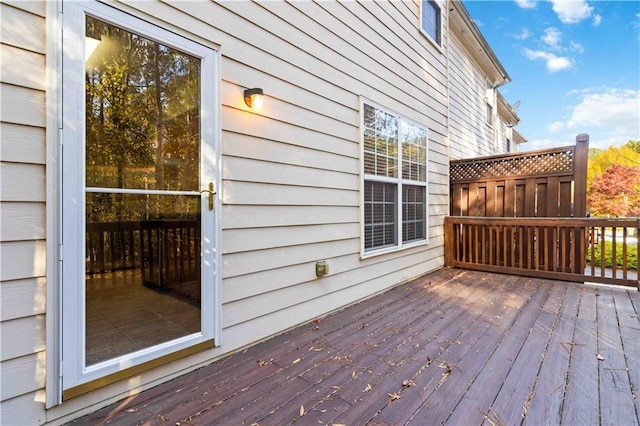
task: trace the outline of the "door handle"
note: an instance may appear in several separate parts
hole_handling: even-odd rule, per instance
[[[208,187],[208,189],[201,190],[200,193],[207,193],[208,195],[208,206],[209,210],[213,210],[214,208],[214,196],[216,195],[216,191],[214,191],[214,186],[213,182],[209,182]]]

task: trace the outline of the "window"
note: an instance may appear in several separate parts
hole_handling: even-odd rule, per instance
[[[441,18],[442,14],[440,5],[435,0],[422,0],[421,15],[421,27],[428,37],[432,40],[439,46],[441,46],[441,34],[442,30],[441,25]]]
[[[494,93],[494,88],[493,84],[487,81],[486,92],[486,123],[491,126],[493,125],[493,115]]]
[[[428,136],[427,129],[402,117],[366,102],[363,105],[363,177],[364,181],[363,208],[363,233],[364,237],[363,248],[365,253],[386,249],[400,248],[408,244],[426,241],[427,207],[427,142]]]

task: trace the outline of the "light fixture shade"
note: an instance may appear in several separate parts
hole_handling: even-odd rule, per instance
[[[252,88],[244,90],[244,98],[245,102],[249,107],[257,110],[261,109],[263,102],[263,89],[259,88]]]

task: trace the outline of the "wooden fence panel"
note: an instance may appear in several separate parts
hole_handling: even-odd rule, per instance
[[[586,217],[586,177],[588,153],[588,135],[580,134],[576,139],[576,145],[572,146],[530,152],[452,161],[450,165],[451,216],[552,218],[556,217]],[[475,242],[475,232],[466,236],[471,244],[467,247],[483,246],[491,259],[500,259],[504,266],[520,259],[528,264],[537,263],[540,268],[551,270],[557,268],[556,260],[559,252],[563,257],[558,263],[572,266],[574,274],[584,270],[584,263],[578,260],[585,257],[585,235],[565,229],[553,231],[533,228],[524,231],[488,229],[488,240]],[[572,254],[559,243],[574,238],[576,244],[571,244]],[[533,256],[539,252],[545,256]],[[571,262],[570,258],[579,259]]]

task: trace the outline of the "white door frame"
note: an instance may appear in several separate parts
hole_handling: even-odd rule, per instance
[[[124,369],[147,364],[155,366],[152,361],[175,353],[214,340],[216,345],[220,345],[220,190],[220,153],[219,148],[220,132],[219,55],[218,51],[101,3],[91,2],[65,2],[61,22],[63,30],[62,65],[56,68],[61,74],[61,88],[58,94],[63,112],[60,117],[62,130],[60,135],[62,150],[53,155],[59,162],[56,187],[60,192],[59,211],[47,212],[57,218],[49,223],[58,223],[61,228],[53,232],[58,244],[48,246],[60,247],[60,275],[56,270],[48,271],[48,278],[58,283],[50,294],[59,300],[59,321],[52,320],[60,347],[60,362],[57,366],[59,380],[58,392],[47,392],[47,396],[55,396],[56,403],[62,402],[60,392],[102,379],[107,376],[120,374]],[[209,181],[213,181],[218,191],[214,201],[214,211],[208,212],[206,195],[201,198],[202,224],[202,259],[201,332],[145,349],[88,367],[84,365],[85,314],[84,309],[84,255],[85,245],[84,150],[85,118],[84,93],[84,46],[85,18],[87,14],[152,39],[201,59],[201,96],[200,189],[205,190]],[[49,359],[57,359],[55,348]],[[55,405],[48,400],[47,406]]]

